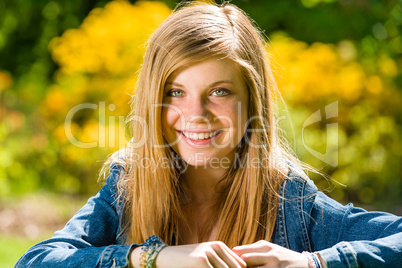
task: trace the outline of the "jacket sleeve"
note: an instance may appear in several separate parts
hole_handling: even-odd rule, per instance
[[[294,168],[289,172],[288,177],[281,186],[280,193],[282,197],[279,203],[275,235],[273,241],[282,246],[300,252],[304,251],[319,252],[329,268],[334,267],[402,267],[402,218],[385,212],[369,212],[363,209],[355,207],[351,204],[343,205],[325,195],[314,184],[300,169]]]
[[[128,267],[129,255],[132,249],[139,245],[134,244],[130,245],[125,245],[121,243],[122,239],[120,225],[121,207],[116,200],[117,192],[116,184],[122,167],[112,163],[110,170],[110,174],[107,179],[107,182],[96,196],[90,198],[86,204],[69,221],[63,229],[54,233],[53,237],[33,246],[16,263],[15,267],[113,267]]]
[[[402,267],[402,218],[385,212],[368,212],[363,209],[355,207],[351,204],[345,206],[328,197],[321,192],[317,191],[311,210],[309,227],[312,247],[313,251],[318,251],[329,267]]]

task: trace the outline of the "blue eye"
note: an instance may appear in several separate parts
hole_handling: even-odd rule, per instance
[[[230,91],[226,89],[220,88],[216,89],[215,92],[214,90],[212,94],[218,96],[225,96],[230,94]]]
[[[182,91],[176,90],[172,90],[168,92],[167,95],[170,96],[175,97],[179,97],[183,96],[184,93]]]

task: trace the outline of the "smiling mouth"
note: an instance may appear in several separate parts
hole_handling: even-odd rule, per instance
[[[179,131],[181,134],[187,138],[195,141],[200,140],[206,140],[212,138],[221,132],[221,130],[217,130],[219,131],[211,132],[202,132],[198,133],[194,132],[187,132]]]

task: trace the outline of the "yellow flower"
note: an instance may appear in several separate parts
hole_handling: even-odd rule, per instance
[[[278,82],[279,87],[285,95],[287,99],[297,103],[313,102],[319,99],[323,99],[333,97],[341,98],[350,101],[356,101],[363,93],[364,89],[367,84],[367,77],[360,63],[354,60],[352,56],[345,57],[345,42],[341,43],[339,50],[336,45],[330,44],[316,43],[309,45],[303,42],[295,40],[282,34],[272,36],[271,45],[267,48],[273,57],[274,73]],[[388,60],[384,65],[389,66],[385,69],[390,70],[392,65]]]
[[[60,67],[56,75],[56,83],[50,87],[41,107],[42,114],[63,122],[70,110],[77,105],[84,103],[90,103],[95,109],[87,109],[73,118],[74,136],[78,141],[86,143],[96,142],[100,146],[119,148],[126,144],[123,115],[127,115],[129,108],[128,103],[134,87],[136,74],[140,68],[146,47],[146,42],[153,31],[170,15],[171,11],[164,3],[151,1],[138,1],[134,5],[125,0],[110,1],[104,8],[97,8],[91,11],[78,29],[67,30],[62,36],[53,39],[49,45],[53,57]],[[98,124],[100,110],[100,102],[106,103],[107,121],[110,114],[119,113],[113,117],[116,121],[106,125]],[[67,142],[63,128],[58,127],[54,134],[57,140],[62,143]],[[75,124],[74,120],[80,120],[79,125]],[[113,106],[113,111],[107,108]]]
[[[134,5],[131,4],[127,1],[112,1],[106,5],[103,9],[99,8],[93,10],[78,29],[71,29],[67,31],[60,37],[55,38],[51,43],[50,46],[54,60],[60,64],[61,70],[67,74],[70,74],[75,72],[88,73],[106,72],[114,75],[120,75],[135,72],[140,66],[145,48],[144,44],[153,30],[169,15],[171,11],[165,4],[158,2],[149,2],[141,1]]]

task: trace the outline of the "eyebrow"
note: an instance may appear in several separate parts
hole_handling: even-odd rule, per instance
[[[225,83],[232,84],[234,83],[230,80],[222,80],[214,82],[207,87],[213,87],[219,84]],[[185,87],[182,84],[174,82],[166,82],[166,85],[171,85],[181,87]]]

